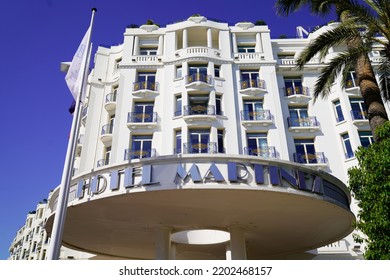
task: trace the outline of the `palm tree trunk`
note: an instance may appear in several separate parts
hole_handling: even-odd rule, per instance
[[[372,132],[375,141],[380,141],[379,137],[376,134],[376,129],[389,119],[388,118],[383,102],[380,89],[373,70],[371,63],[369,59],[368,54],[366,54],[359,57],[355,66],[355,72],[358,80],[358,84],[367,110],[369,122]],[[362,43],[360,38],[359,40],[354,40],[347,43],[347,47],[350,48],[354,47]],[[340,16],[340,20],[343,22],[350,17],[349,11],[343,11]]]
[[[368,55],[364,55],[358,58],[356,65],[355,70],[357,77],[362,97],[363,97],[367,110],[369,122],[375,141],[380,141],[379,137],[377,136],[375,132],[377,128],[385,123],[388,119],[388,118],[381,95],[380,89],[379,87],[370,61]]]

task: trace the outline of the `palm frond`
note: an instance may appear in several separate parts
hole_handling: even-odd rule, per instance
[[[388,58],[383,58],[383,60],[380,65],[378,69],[379,82],[381,90],[382,95],[385,101],[390,101],[390,62]]]

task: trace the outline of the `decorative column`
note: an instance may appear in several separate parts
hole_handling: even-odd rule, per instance
[[[246,260],[247,258],[246,254],[245,233],[243,229],[239,227],[232,227],[229,229],[230,233],[230,239],[231,255],[231,259],[234,260]]]
[[[226,260],[232,260],[231,249],[230,243],[226,243]]]
[[[136,36],[134,38],[134,44],[133,55],[139,55],[140,50],[139,45],[139,38],[140,37]]]
[[[213,29],[209,28],[207,30],[207,46],[208,48],[212,48],[213,47],[212,44],[212,30]]]
[[[163,39],[164,39],[162,35],[160,35],[159,38],[158,46],[157,55],[162,55],[163,53]]]
[[[157,229],[155,247],[156,251],[156,255],[155,259],[158,260],[168,260],[170,259],[171,239],[171,228],[167,227],[162,227]]]
[[[233,51],[234,53],[238,53],[237,41],[236,34],[234,33],[232,33],[233,47]]]
[[[261,38],[261,33],[256,33],[256,41],[255,52],[263,52]]]
[[[187,29],[183,29],[183,49],[186,48],[188,48],[188,33]]]

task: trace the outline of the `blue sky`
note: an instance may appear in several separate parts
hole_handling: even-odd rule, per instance
[[[98,45],[115,45],[123,42],[123,34],[127,25],[132,24],[140,25],[151,19],[163,26],[198,13],[207,17],[225,21],[232,25],[238,22],[264,20],[271,30],[271,37],[276,38],[282,34],[295,37],[297,25],[308,29],[327,22],[334,17],[321,18],[311,15],[306,11],[301,11],[287,18],[276,16],[274,8],[275,0],[249,0],[242,2],[219,0],[167,0],[163,1],[93,0],[14,0],[0,2],[0,50],[1,58],[0,79],[2,103],[0,111],[1,126],[0,133],[0,146],[3,150],[0,165],[0,259],[8,259],[8,249],[17,231],[24,223],[28,212],[36,209],[36,205],[47,196],[50,190],[56,188],[60,182],[72,117],[68,112],[72,97],[64,81],[64,74],[59,71],[60,62],[71,60],[90,22],[91,8],[96,6],[97,10],[92,39],[95,51]]]

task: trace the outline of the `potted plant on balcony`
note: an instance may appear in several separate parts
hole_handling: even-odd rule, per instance
[[[239,27],[245,30],[249,29],[247,28],[251,28],[255,25],[251,22],[247,21],[242,21],[244,22],[239,22],[234,26]]]
[[[205,18],[207,17],[202,16],[199,14],[195,14],[191,16],[187,19],[190,20],[196,23],[200,23],[200,22],[208,20]]]
[[[155,23],[154,22],[152,19],[148,19],[146,22],[146,24],[140,26],[140,28],[146,30],[148,32],[150,32],[158,29],[159,27],[159,25]]]

